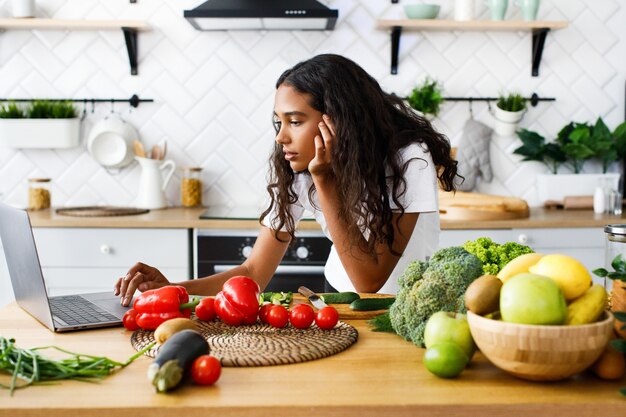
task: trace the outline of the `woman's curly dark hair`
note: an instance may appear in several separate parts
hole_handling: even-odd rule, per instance
[[[299,63],[281,75],[276,84],[276,89],[285,83],[297,91],[308,95],[309,106],[329,116],[336,130],[336,139],[333,146],[331,162],[342,207],[338,214],[349,226],[348,235],[351,242],[361,242],[363,236],[359,225],[366,227],[370,232],[366,247],[360,248],[374,257],[376,243],[385,242],[393,252],[394,233],[390,197],[403,215],[404,210],[398,200],[406,190],[404,175],[408,162],[401,164],[400,150],[413,143],[425,144],[437,169],[437,174],[441,188],[447,191],[456,189],[453,181],[457,174],[457,162],[450,157],[451,146],[447,138],[434,130],[429,121],[418,115],[397,96],[383,92],[377,81],[353,61],[339,55],[323,54]],[[271,213],[275,205],[277,215],[269,221],[274,230],[286,229],[293,241],[296,224],[288,209],[298,198],[292,186],[296,175],[311,175],[307,173],[294,173],[284,156],[281,144],[276,144],[270,159],[270,176],[267,190],[270,196],[269,207],[261,214],[261,221]],[[313,196],[315,189],[312,185],[308,195]],[[387,178],[386,169],[390,170],[391,178]],[[388,188],[388,179],[391,186],[391,194]]]

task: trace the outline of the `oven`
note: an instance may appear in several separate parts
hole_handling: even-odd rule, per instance
[[[288,249],[279,267],[264,291],[285,291],[297,292],[298,287],[303,285],[316,292],[324,292],[325,279],[324,274],[324,267],[330,251],[331,243],[321,231],[311,230],[303,230],[296,233],[296,240]],[[243,229],[197,229],[195,233],[195,247],[196,258],[194,275],[199,278],[224,271],[242,263],[250,254],[258,233],[258,229],[251,230]]]

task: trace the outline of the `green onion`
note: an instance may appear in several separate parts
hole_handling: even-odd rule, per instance
[[[122,363],[109,358],[76,353],[54,346],[48,346],[25,349],[16,347],[14,339],[7,339],[0,336],[0,372],[11,375],[11,381],[9,385],[0,384],[2,388],[9,389],[11,396],[16,389],[23,388],[35,384],[67,379],[71,379],[83,381],[92,381],[103,378],[112,373],[127,366],[154,346],[154,342],[132,356],[127,361]],[[60,360],[45,358],[38,352],[51,349],[64,353],[69,356]],[[23,380],[24,384],[18,386],[18,379]]]

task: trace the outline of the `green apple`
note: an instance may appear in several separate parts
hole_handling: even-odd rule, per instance
[[[467,319],[465,314],[440,311],[433,314],[428,320],[425,327],[424,336],[424,342],[427,349],[436,344],[444,342],[451,342],[457,344],[465,353],[470,360],[476,348],[476,346],[472,337]]]
[[[439,377],[446,378],[453,378],[459,375],[465,368],[469,360],[462,348],[458,344],[451,342],[441,342],[431,346],[424,351],[423,362],[426,368],[432,373]]]
[[[540,275],[528,273],[523,273],[513,276],[503,284],[500,296],[500,312],[503,321],[524,324],[557,325],[564,324],[567,316],[567,306],[564,296],[557,283],[550,278]]]

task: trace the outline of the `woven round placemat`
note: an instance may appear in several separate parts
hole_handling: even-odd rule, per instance
[[[289,325],[284,328],[277,328],[258,322],[252,325],[235,327],[227,325],[220,321],[207,322],[201,321],[196,321],[200,332],[207,340],[210,347],[210,354],[221,360],[222,366],[235,367],[264,366],[298,363],[323,358],[341,352],[357,341],[358,333],[355,328],[343,322],[339,322],[335,328],[330,330],[321,330],[314,324],[308,329],[297,329]],[[154,341],[154,331],[138,330],[131,335],[131,344],[138,351]],[[155,357],[158,351],[158,344],[147,352],[146,356]]]
[[[113,216],[117,216],[134,215],[147,213],[151,210],[128,207],[100,206],[90,206],[86,207],[80,207],[62,208],[56,209],[56,214],[79,217],[90,217]]]

